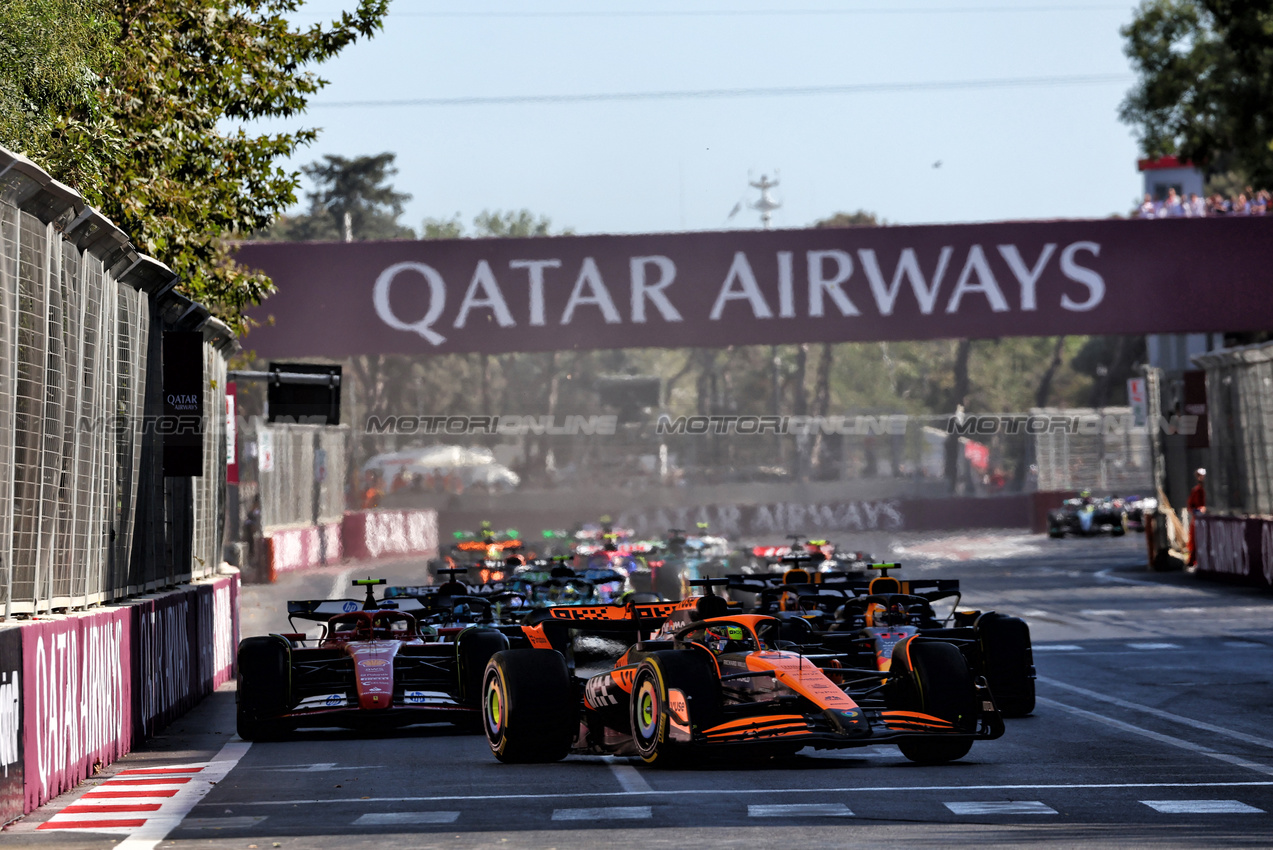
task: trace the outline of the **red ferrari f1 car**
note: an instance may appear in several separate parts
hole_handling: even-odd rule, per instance
[[[793,753],[804,747],[842,748],[894,743],[913,761],[936,764],[964,757],[975,740],[1001,737],[1005,727],[984,680],[975,680],[956,645],[913,634],[894,646],[890,669],[845,667],[834,654],[805,655],[780,638],[782,621],[770,616],[737,613],[710,589],[722,580],[698,580],[709,594],[675,603],[542,609],[523,629],[533,648],[499,651],[487,663],[482,692],[482,717],[489,745],[497,759],[507,762],[549,762],[573,753],[637,755],[650,765],[676,763],[696,752],[747,749],[773,754]]]
[[[324,623],[322,634],[315,642],[300,632],[249,637],[240,642],[238,653],[237,729],[240,738],[252,741],[271,740],[299,727],[359,726],[394,727],[424,722],[447,721],[476,729],[479,722],[479,696],[484,668],[493,654],[510,646],[509,632],[520,643],[520,627],[447,620],[438,627],[422,627],[416,617],[434,610],[419,599],[407,596],[381,601],[374,599],[373,586],[385,583],[383,579],[354,580],[354,586],[366,586],[366,600],[322,600],[289,602],[289,617]],[[452,604],[454,597],[430,600],[431,606]]]

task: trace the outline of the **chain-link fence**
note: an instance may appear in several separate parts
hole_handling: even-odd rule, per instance
[[[266,535],[275,529],[291,526],[332,523],[341,521],[345,507],[345,487],[350,442],[348,426],[319,426],[277,423],[271,424],[255,418],[242,436],[250,449],[240,463],[240,497],[245,512],[252,513],[254,499],[259,496],[260,528]]]
[[[1153,493],[1154,484],[1149,421],[1137,423],[1129,407],[1035,409],[1030,412],[1040,431],[1033,435],[1035,462],[1037,466],[1037,490],[1060,491],[1090,489],[1107,493]]]
[[[176,276],[160,264],[137,254],[124,235],[71,192],[25,159],[0,149],[0,615],[27,614],[92,605],[211,573],[220,561],[225,458],[225,350],[233,344],[227,329],[171,291]],[[176,299],[181,321],[200,318],[205,340],[205,476],[195,479],[165,479],[162,474],[162,440],[152,428],[162,407],[160,336],[178,316],[164,314]]]
[[[1273,344],[1266,343],[1196,356],[1194,360],[1206,370],[1207,397],[1211,459],[1207,485],[1208,510],[1265,515],[1273,514]]]

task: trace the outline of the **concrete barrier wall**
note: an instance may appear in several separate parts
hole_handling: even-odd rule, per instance
[[[1205,514],[1197,517],[1194,532],[1197,536],[1196,552],[1198,573],[1256,587],[1273,588],[1273,518],[1249,516],[1224,516]]]
[[[318,525],[295,526],[274,529],[265,536],[264,541],[268,578],[270,582],[277,581],[277,576],[289,572],[298,571],[340,562],[344,556],[344,547],[342,523],[327,523]]]
[[[344,553],[350,560],[371,560],[409,555],[433,556],[439,547],[438,514],[432,510],[389,509],[345,513],[342,525]]]
[[[7,822],[38,807],[131,750],[132,746],[194,705],[217,686],[232,677],[238,628],[237,573],[109,608],[46,618],[0,629],[0,793],[0,820]]]
[[[343,560],[361,561],[412,555],[435,556],[438,549],[438,514],[430,509],[384,509],[367,511],[347,512],[339,523],[285,527],[272,530],[264,537],[265,579],[273,583],[281,574],[339,563]]]

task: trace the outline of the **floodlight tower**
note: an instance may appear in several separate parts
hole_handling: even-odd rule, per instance
[[[771,182],[766,175],[762,175],[759,181],[751,181],[748,185],[761,191],[761,198],[756,202],[749,205],[753,208],[761,213],[762,228],[769,229],[773,211],[781,207],[781,203],[770,194],[770,190],[780,185],[776,176]]]

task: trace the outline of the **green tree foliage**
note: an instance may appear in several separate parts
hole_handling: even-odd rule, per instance
[[[553,233],[551,219],[524,208],[516,211],[485,210],[476,216],[473,222],[474,236],[478,238],[498,238],[531,237],[572,234],[573,230],[569,228]],[[426,218],[423,223],[422,238],[427,239],[463,238],[466,234],[465,227],[458,212],[452,218]]]
[[[426,239],[445,239],[462,238],[464,230],[464,226],[460,219],[458,211],[452,218],[426,218],[423,223],[421,238]]]
[[[887,224],[885,220],[878,217],[875,213],[864,210],[858,210],[852,213],[839,212],[827,218],[816,221],[813,227],[822,228],[835,228],[869,226],[879,226]]]
[[[474,226],[479,237],[521,237],[546,236],[550,234],[551,220],[545,216],[536,216],[526,209],[515,211],[484,211],[475,217]]]
[[[398,172],[393,163],[397,155],[388,152],[377,155],[350,158],[326,154],[322,160],[302,167],[302,171],[313,183],[314,189],[306,194],[311,206],[306,214],[282,217],[261,237],[278,241],[366,241],[416,238],[415,231],[397,222],[412,195],[396,191],[388,181]]]
[[[1201,164],[1209,171],[1236,170],[1265,185],[1273,178],[1273,6],[1256,0],[1143,0],[1132,22],[1122,29],[1126,52],[1140,77],[1119,110],[1122,120],[1135,128],[1146,156],[1174,154]]]
[[[277,133],[253,133],[243,125],[260,118],[296,118],[325,82],[312,70],[361,37],[371,37],[381,26],[389,0],[362,0],[332,23],[295,28],[289,20],[304,0],[41,0],[7,0],[2,9],[35,9],[48,23],[44,40],[73,54],[77,41],[85,47],[78,63],[69,63],[71,77],[86,71],[96,76],[89,93],[41,71],[45,89],[22,80],[27,71],[9,63],[15,36],[5,22],[6,56],[0,71],[6,90],[24,92],[35,114],[23,120],[30,126],[51,128],[46,134],[0,136],[1,144],[29,153],[64,179],[70,178],[85,198],[127,232],[139,249],[169,264],[182,278],[181,289],[242,329],[242,310],[271,291],[269,278],[234,263],[226,235],[258,231],[294,202],[298,177],[278,164],[317,137],[313,128]],[[69,100],[82,104],[64,117],[59,106]],[[63,170],[66,163],[80,163],[80,172]],[[111,33],[110,46],[92,33]]]
[[[63,182],[78,187],[92,184],[106,163],[122,151],[122,138],[99,94],[104,76],[116,67],[118,27],[107,15],[107,0],[6,0],[0,4],[0,145],[21,151],[55,174]]]

